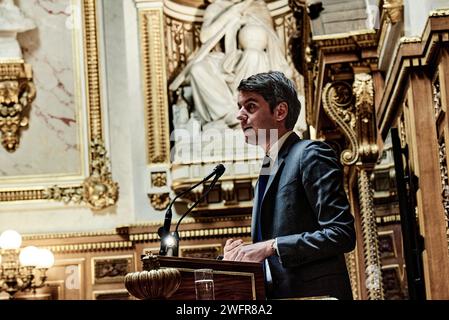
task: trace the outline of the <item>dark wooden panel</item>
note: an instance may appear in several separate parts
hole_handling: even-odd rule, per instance
[[[158,256],[161,267],[171,267],[176,268],[181,271],[182,278],[182,282],[178,290],[170,299],[177,300],[195,300],[194,269],[210,268],[214,270],[214,278],[215,300],[265,300],[265,295],[264,280],[262,264],[256,263],[237,262],[208,259],[192,258],[166,257]]]

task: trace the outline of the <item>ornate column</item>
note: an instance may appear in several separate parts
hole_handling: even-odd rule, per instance
[[[12,0],[3,0],[0,4],[0,124],[1,142],[4,148],[9,152],[14,152],[18,148],[20,140],[20,129],[28,125],[28,115],[31,104],[36,95],[36,90],[32,78],[32,73],[31,66],[24,62],[19,44],[16,38],[18,33],[24,32],[35,28],[34,22],[24,16],[18,7],[17,9]]]
[[[331,119],[341,130],[349,141],[349,147],[342,151],[340,160],[343,165],[348,166],[356,165],[359,194],[360,214],[363,243],[363,250],[367,296],[372,300],[378,300],[383,299],[382,281],[377,239],[377,230],[374,213],[373,202],[373,191],[369,177],[378,156],[378,148],[376,144],[376,125],[374,115],[374,93],[372,75],[365,73],[354,74],[354,81],[352,86],[347,81],[337,81],[328,83],[324,88],[322,97],[324,110]]]

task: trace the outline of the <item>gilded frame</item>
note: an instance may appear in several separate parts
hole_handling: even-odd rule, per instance
[[[87,155],[81,155],[88,161],[81,166],[81,177],[85,180],[80,185],[75,180],[62,177],[54,179],[62,184],[48,189],[48,183],[44,183],[35,177],[26,177],[18,179],[30,182],[25,186],[0,188],[0,202],[12,202],[42,200],[60,200],[58,201],[81,203],[76,201],[71,191],[77,192],[86,203],[93,209],[102,209],[116,202],[118,190],[118,185],[111,180],[104,184],[112,186],[116,194],[106,206],[91,204],[86,188],[99,183],[98,179],[92,182],[95,169],[94,160],[98,159],[98,148],[105,149],[103,127],[104,115],[102,111],[101,73],[100,44],[98,27],[99,23],[98,12],[101,0],[71,0],[72,5],[80,7],[82,26],[82,44],[73,44],[79,46],[83,53],[84,61],[74,63],[75,69],[78,63],[84,63],[83,67],[85,83],[78,85],[85,87],[78,89],[85,92],[84,104],[88,110],[77,111],[86,113],[84,121],[88,125],[81,123],[80,127],[87,125],[87,132],[81,136],[88,141],[79,141],[86,144]],[[108,159],[103,156],[102,161],[104,167],[108,165]],[[57,191],[62,193],[65,198],[56,196]],[[80,70],[75,70],[75,73],[80,73]]]
[[[134,255],[130,255],[108,256],[102,256],[92,257],[91,262],[91,274],[92,284],[94,285],[110,283],[123,283],[125,275],[136,270],[135,259]],[[112,277],[107,276],[103,279],[97,277],[96,267],[99,262],[106,262],[106,263],[120,260],[127,260],[126,270],[125,274]]]

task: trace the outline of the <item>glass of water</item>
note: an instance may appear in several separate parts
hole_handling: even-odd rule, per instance
[[[195,284],[196,300],[215,300],[214,291],[213,269],[198,269],[194,271],[195,280]]]

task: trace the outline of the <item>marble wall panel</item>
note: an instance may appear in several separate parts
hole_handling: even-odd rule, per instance
[[[31,107],[29,128],[23,130],[18,150],[12,154],[0,149],[0,181],[32,176],[36,177],[78,176],[83,173],[83,149],[86,144],[82,129],[83,117],[82,111],[86,109],[82,93],[83,79],[84,75],[82,42],[76,39],[81,39],[82,30],[80,21],[81,13],[80,0],[61,0],[57,1],[47,0],[23,0],[15,2],[25,15],[35,22],[38,28],[18,35],[18,39],[23,51],[25,62],[32,65],[34,80],[37,90],[37,96]]]

